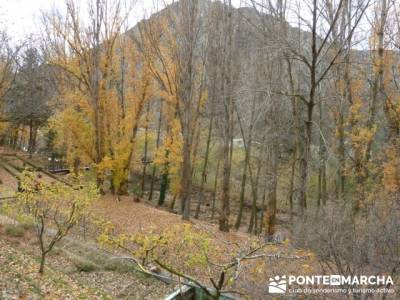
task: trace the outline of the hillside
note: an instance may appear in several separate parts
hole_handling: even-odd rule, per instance
[[[36,260],[38,256],[37,241],[31,229],[23,230],[22,237],[14,237],[7,232],[7,227],[15,223],[3,215],[0,230],[0,240],[6,251],[3,252],[4,270],[9,270],[1,281],[3,285],[16,280],[10,280],[26,265],[25,261],[29,261],[30,272],[20,280],[25,284],[18,290],[19,286],[4,286],[4,290],[11,293],[24,293],[29,296],[49,290],[49,299],[57,296],[56,288],[74,290],[75,286],[81,286],[87,299],[109,299],[106,297],[115,297],[119,299],[126,299],[132,296],[142,295],[140,299],[162,299],[173,290],[175,283],[168,285],[155,279],[149,278],[139,273],[127,262],[116,260],[112,257],[124,256],[123,252],[114,250],[110,252],[97,243],[99,229],[89,224],[82,224],[74,231],[73,235],[62,242],[48,259],[49,267],[43,281],[37,273],[38,264]],[[166,233],[169,229],[181,231],[186,230],[184,226],[190,226],[190,231],[193,236],[202,235],[210,239],[210,246],[212,250],[212,259],[216,262],[225,263],[237,255],[237,251],[242,251],[258,241],[258,239],[242,232],[223,233],[219,232],[217,226],[206,221],[183,222],[179,215],[154,207],[149,203],[132,201],[131,197],[119,197],[108,195],[96,202],[93,208],[94,217],[103,219],[116,225],[116,230],[120,233],[131,235],[141,235],[150,237]],[[262,249],[266,256],[262,261],[258,260],[243,263],[241,272],[249,272],[249,276],[242,277],[234,286],[254,299],[264,299],[266,292],[265,278],[280,272],[295,274],[317,270],[318,266],[311,252],[293,248],[288,240],[281,244],[272,244]],[[172,244],[170,248],[166,248],[168,255],[164,258],[175,266],[208,285],[210,273],[199,266],[187,267],[184,255],[178,258]],[[16,187],[16,178],[11,176],[2,168],[0,172],[1,178],[10,178],[1,184],[1,188],[11,190]],[[9,155],[2,160],[3,164],[7,161],[15,166],[23,162]],[[99,290],[99,294],[86,292],[86,290]],[[42,180],[53,180],[44,173]],[[19,257],[14,263],[14,255]],[[31,287],[24,285],[33,282]],[[10,268],[15,262],[16,268]],[[79,296],[71,294],[73,299]],[[13,168],[9,164],[7,169]],[[58,281],[62,282],[59,288]],[[55,281],[47,283],[51,279]],[[247,289],[251,285],[253,289]]]
[[[52,268],[48,268],[46,274],[41,276],[37,273],[38,263],[35,258],[17,249],[9,242],[0,237],[0,281],[1,299],[38,299],[36,298],[45,299],[115,299],[103,291],[87,286]]]

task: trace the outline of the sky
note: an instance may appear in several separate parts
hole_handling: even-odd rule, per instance
[[[24,37],[37,34],[40,30],[40,17],[42,11],[48,11],[55,7],[62,8],[65,0],[0,0],[0,29],[6,29],[12,38],[14,43],[24,39]],[[163,0],[159,1],[153,0],[136,0],[130,22],[130,26],[133,26],[145,16],[156,11],[154,3],[158,2],[167,4],[173,2],[173,0]],[[233,5],[237,7],[240,5],[241,0],[233,0]],[[160,4],[159,3],[159,10],[166,5]]]
[[[38,32],[40,16],[41,9],[47,10],[51,8],[55,1],[53,0],[0,0],[0,25],[2,29],[5,28],[13,38],[22,39],[26,35],[34,34]]]
[[[63,8],[64,6],[65,0],[0,0],[0,30],[5,29],[11,37],[11,42],[14,44],[18,44],[28,36],[39,34],[41,26],[41,15],[43,11],[48,11],[54,8]],[[136,1],[129,22],[129,26],[132,27],[145,16],[148,16],[167,5],[175,0],[124,0],[127,1]],[[243,2],[249,4],[249,0],[232,0],[232,4],[236,7],[243,6]],[[84,8],[86,0],[81,0],[77,2],[80,2]],[[158,5],[158,10],[156,3],[162,3]]]
[[[12,36],[14,40],[21,40],[25,37],[30,35],[40,33],[41,15],[43,11],[48,11],[54,8],[62,8],[64,4],[64,0],[0,0],[0,28],[5,28],[10,35]],[[153,0],[136,0],[135,10],[132,15],[132,23],[135,23],[141,19],[145,11],[151,11],[153,6]]]

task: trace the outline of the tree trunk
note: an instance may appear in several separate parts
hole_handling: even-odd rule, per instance
[[[213,111],[210,118],[210,119],[207,138],[205,155],[203,165],[201,177],[201,184],[199,194],[199,198],[196,209],[195,216],[196,220],[199,217],[200,209],[204,199],[204,186],[206,182],[209,153],[210,148],[211,140],[213,125],[214,120],[213,119]]]
[[[143,165],[142,175],[141,186],[141,197],[142,199],[144,195],[146,176],[147,161],[148,143],[148,132],[149,122],[150,106],[150,102],[148,102],[147,107],[146,113],[146,117],[145,138],[144,146]]]
[[[268,195],[267,212],[265,215],[266,221],[266,231],[265,235],[267,240],[271,241],[275,233],[276,218],[277,208],[277,168],[278,170],[277,154],[278,148],[276,144],[277,142],[277,137],[274,137],[270,151],[270,160],[269,158],[270,166],[270,178],[268,186]]]
[[[291,224],[293,221],[294,194],[295,188],[295,176],[296,172],[295,170],[298,158],[301,163],[304,151],[304,146],[301,142],[303,131],[305,131],[300,119],[301,113],[302,112],[298,97],[292,95],[291,99],[292,109],[294,128],[296,136],[295,136],[293,157],[292,164],[291,176],[289,192],[290,218]],[[290,88],[291,94],[294,95],[296,90],[294,76],[293,78],[292,64],[289,58],[286,59],[287,66],[287,70],[289,77]],[[300,179],[298,184],[300,188],[301,183]],[[298,167],[300,171],[301,169],[300,163]]]
[[[324,205],[326,202],[326,150],[325,141],[324,143],[322,128],[323,128],[322,123],[323,118],[322,115],[323,112],[322,101],[320,101],[319,106],[319,127],[320,131],[319,136],[319,157],[318,180],[318,185],[317,204],[318,208],[322,204]]]
[[[128,157],[121,171],[123,174],[123,176],[119,185],[117,192],[118,195],[128,195],[128,181],[130,169],[131,164],[134,150],[135,143],[135,139],[137,134],[138,128],[138,124],[139,124],[136,120],[135,122],[132,131],[129,143],[129,152]],[[137,113],[136,118],[137,121],[139,118],[139,113]],[[142,105],[138,110],[140,112],[142,109]],[[134,201],[136,199],[135,195],[134,197]]]
[[[81,163],[80,159],[77,155],[74,159],[73,168],[73,173],[75,177],[78,177],[79,175],[79,171]]]
[[[13,132],[12,141],[13,150],[14,148],[15,150],[18,146],[18,141],[20,129],[20,127],[21,126],[17,125]]]
[[[308,178],[309,168],[308,170],[309,165],[311,146],[311,137],[312,133],[311,122],[313,121],[306,121],[306,137],[304,143],[304,147],[302,155],[299,166],[300,168],[300,180],[299,203],[299,216],[303,216],[307,207],[307,190]]]
[[[32,158],[33,152],[34,154],[36,144],[37,128],[34,126],[33,121],[34,120],[30,120],[29,127],[29,134],[28,149],[29,157]]]
[[[183,151],[184,161],[183,165],[181,181],[181,189],[182,187],[181,196],[181,209],[182,219],[186,220],[190,220],[191,192],[191,182],[192,172],[191,172],[190,143],[186,142],[183,146]]]
[[[160,109],[158,121],[157,130],[156,148],[156,152],[158,150],[160,142],[161,133],[162,115],[162,102],[160,102]],[[152,175],[151,179],[150,190],[148,200],[151,201],[152,201],[153,194],[154,190],[154,185],[156,169],[154,162],[153,161]]]
[[[102,20],[102,8],[98,0],[95,7],[95,14],[94,19],[92,40],[93,44],[93,51],[92,62],[93,69],[90,73],[90,83],[91,103],[93,111],[94,116],[94,120],[93,124],[94,128],[95,150],[95,163],[98,164],[102,161],[104,156],[103,149],[103,132],[102,111],[102,107],[100,95],[101,83],[101,78],[102,76],[100,67],[101,61],[101,53],[100,55],[101,47],[100,35]],[[101,193],[104,193],[102,185],[103,185],[102,173],[97,172],[97,184],[100,189]]]
[[[343,108],[338,108],[340,109],[339,113],[338,126],[338,156],[339,164],[337,178],[338,176],[337,194],[339,199],[343,199],[344,195],[345,187],[345,171],[346,167],[345,160],[345,142],[344,123]]]
[[[223,57],[225,57],[222,67],[223,86],[222,90],[224,98],[224,116],[225,128],[223,146],[223,177],[219,225],[220,231],[229,232],[230,201],[230,187],[231,167],[232,153],[233,149],[232,145],[233,135],[233,117],[234,105],[232,93],[232,78],[233,48],[233,33],[234,35],[232,20],[232,5],[231,0],[228,0],[228,5],[224,7],[224,23],[225,29],[224,36],[224,50]]]
[[[249,155],[250,148],[249,146],[245,154],[244,166],[241,183],[241,189],[239,201],[239,206],[238,213],[235,225],[235,229],[239,229],[239,228],[241,224],[242,217],[244,204],[245,199],[246,181],[247,173],[247,169],[249,161]]]
[[[254,123],[255,116],[256,102],[256,97],[254,96],[252,100],[251,117],[249,128],[248,139],[245,154],[244,168],[242,176],[241,187],[240,197],[239,204],[239,209],[235,226],[236,229],[240,228],[242,216],[245,197],[246,184],[247,174],[247,170],[250,159],[251,154],[252,144],[253,143],[252,138]]]
[[[174,209],[176,201],[177,196],[176,193],[173,197],[173,198],[169,206],[169,210],[171,211],[174,211]]]
[[[41,255],[40,264],[39,271],[38,271],[40,275],[43,275],[44,271],[45,261],[46,257],[46,253],[42,253]]]
[[[292,223],[293,219],[293,207],[294,189],[295,175],[297,156],[297,145],[295,145],[295,147],[293,151],[292,158],[291,170],[289,188],[288,199],[289,205],[290,223]]]
[[[230,209],[229,205],[230,199],[230,171],[231,167],[230,162],[230,146],[231,148],[230,142],[226,137],[225,139],[223,149],[223,179],[222,188],[221,203],[219,223],[219,229],[222,231],[229,232],[229,221]]]
[[[249,227],[248,228],[248,233],[252,233],[252,232],[256,233],[258,227],[257,223],[258,221],[257,210],[258,190],[259,181],[261,169],[262,164],[258,164],[257,168],[255,184],[253,179],[252,178],[250,166],[249,168],[252,188],[252,210]],[[263,145],[265,141],[266,140],[263,140]]]
[[[258,234],[262,232],[263,231],[264,221],[264,217],[266,210],[266,193],[267,189],[266,188],[266,183],[263,188],[263,192],[262,199],[261,208],[262,210],[260,216],[260,223],[259,221],[260,226],[258,230],[256,228],[256,234]]]
[[[164,167],[164,172],[161,177],[160,188],[160,192],[159,196],[158,205],[161,206],[164,204],[167,192],[168,191],[169,181],[168,167],[166,167],[165,169]]]
[[[168,162],[164,164],[163,168],[163,172],[161,177],[160,188],[160,193],[158,203],[159,206],[162,206],[164,204],[166,196],[169,186],[169,164]],[[168,160],[169,153],[169,150],[166,150],[165,155]]]
[[[211,218],[214,219],[215,210],[216,196],[217,192],[218,178],[220,165],[221,157],[218,157],[218,158],[215,175],[214,182],[213,194],[212,205],[212,211]]]

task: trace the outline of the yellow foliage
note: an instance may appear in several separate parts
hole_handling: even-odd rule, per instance
[[[194,228],[189,224],[185,224],[173,225],[158,232],[151,230],[147,232],[130,235],[126,234],[115,234],[113,224],[106,222],[103,225],[103,231],[98,239],[101,244],[105,246],[127,250],[136,258],[146,263],[150,262],[154,260],[158,260],[176,265],[170,260],[179,258],[180,263],[189,270],[195,267],[204,267],[207,263],[207,258],[211,249],[211,237],[207,234]]]
[[[79,158],[83,164],[93,162],[94,156],[94,142],[92,138],[92,125],[87,118],[86,114],[82,111],[76,110],[73,106],[69,106],[64,110],[58,113],[49,120],[49,127],[57,132],[55,143],[56,147],[66,152],[67,163],[71,166],[73,165],[75,158]]]
[[[170,133],[164,138],[162,146],[158,150],[154,159],[154,163],[159,166],[163,166],[167,165],[169,170],[171,192],[175,195],[179,195],[180,191],[181,166],[183,159],[182,150],[183,142],[181,134],[180,123],[178,119],[174,118],[170,121]]]
[[[352,88],[353,101],[349,109],[349,112],[347,120],[347,124],[350,128],[346,135],[348,138],[354,151],[354,159],[356,167],[355,170],[358,173],[357,176],[365,176],[367,165],[368,163],[367,158],[369,154],[368,152],[377,132],[377,128],[375,124],[370,124],[370,117],[366,101],[363,99],[362,90],[362,84],[359,80],[352,83],[351,90]]]
[[[391,193],[395,193],[400,191],[400,165],[399,146],[399,142],[397,139],[392,147],[391,145],[385,152],[386,156],[386,161],[383,166],[383,186],[387,192]]]
[[[99,103],[95,106],[90,91],[79,86],[71,85],[68,80],[61,89],[64,108],[51,120],[51,126],[58,133],[56,146],[61,150],[65,150],[68,164],[72,165],[77,157],[85,164],[95,164],[98,177],[105,179],[107,174],[111,174],[114,187],[118,189],[122,182],[127,180],[129,167],[133,154],[135,137],[144,105],[154,96],[153,80],[147,63],[138,68],[139,53],[130,39],[118,38],[113,46],[107,44],[107,51],[101,51],[100,70],[102,74],[99,93]],[[85,78],[89,76],[82,68],[78,59],[72,58],[66,61],[58,60],[53,63],[67,70],[78,78]],[[96,129],[100,134],[100,149],[101,153],[100,162],[96,150]],[[122,79],[124,75],[124,86],[118,85]],[[98,110],[99,119],[96,119],[96,110]]]
[[[10,128],[9,123],[5,122],[0,122],[0,136],[6,133],[9,129]]]
[[[60,235],[65,235],[69,229],[78,223],[83,218],[89,215],[89,209],[91,205],[98,197],[98,192],[95,184],[92,183],[78,184],[76,188],[68,186],[65,184],[57,181],[53,182],[48,182],[41,180],[35,172],[23,171],[20,185],[20,190],[17,194],[17,198],[16,202],[10,203],[6,209],[8,213],[19,220],[24,220],[24,223],[30,221],[34,224],[39,224],[43,227],[53,226],[59,231]]]

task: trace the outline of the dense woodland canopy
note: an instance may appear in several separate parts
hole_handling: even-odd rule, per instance
[[[230,1],[180,0],[145,18],[132,28],[127,25],[135,5],[116,0],[78,1],[66,0],[63,9],[43,12],[41,35],[16,46],[4,30],[0,36],[0,144],[49,158],[49,169],[68,169],[72,175],[90,174],[102,194],[127,195],[136,201],[150,202],[180,214],[184,220],[195,218],[218,222],[219,230],[224,232],[240,230],[272,242],[290,237],[296,245],[311,247],[331,269],[331,261],[343,272],[350,269],[357,274],[365,269],[397,275],[399,266],[400,128],[400,3],[395,0],[275,0],[248,0],[240,7],[234,7]]]

